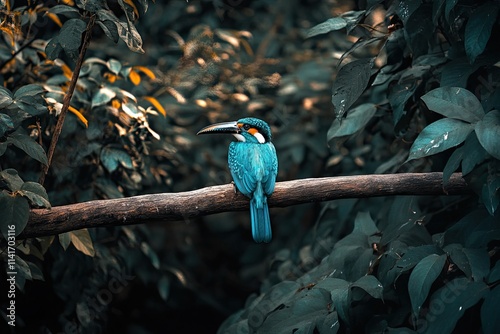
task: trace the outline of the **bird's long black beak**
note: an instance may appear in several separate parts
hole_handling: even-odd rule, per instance
[[[204,134],[218,133],[222,133],[237,134],[241,132],[240,128],[238,126],[236,121],[231,121],[233,122],[226,122],[213,124],[205,127],[199,131],[198,130],[197,135]]]

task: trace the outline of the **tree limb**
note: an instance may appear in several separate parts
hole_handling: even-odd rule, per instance
[[[119,199],[98,200],[44,209],[32,209],[29,222],[19,238],[42,237],[85,228],[139,224],[155,221],[176,221],[223,212],[248,210],[249,200],[240,193],[235,193],[233,185],[228,184],[179,193],[171,193],[151,194]],[[318,202],[338,199],[401,195],[456,195],[473,193],[459,173],[453,174],[447,185],[443,188],[442,173],[410,173],[406,174],[372,175],[347,176],[303,179],[276,183],[275,192],[268,199],[269,207],[285,207],[303,203]]]
[[[38,182],[43,185],[46,176],[50,167],[57,143],[63,127],[65,118],[69,108],[70,104],[79,76],[86,52],[89,46],[92,33],[92,29],[95,23],[96,15],[92,15],[88,21],[78,59],[77,59],[68,90],[63,99],[63,105],[56,124],[48,151],[47,155],[48,161],[47,165],[42,165],[42,171]]]

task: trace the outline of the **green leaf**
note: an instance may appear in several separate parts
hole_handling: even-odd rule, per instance
[[[58,35],[50,40],[47,45],[45,50],[48,58],[53,60],[59,57],[60,51],[64,50],[67,55],[75,62],[79,55],[79,50],[81,43],[82,35],[86,28],[86,23],[79,18],[74,18],[66,21],[60,31]]]
[[[33,280],[34,279],[44,281],[44,277],[43,272],[39,266],[32,262],[26,261],[27,265],[28,263],[29,269]]]
[[[133,24],[129,23],[126,23],[122,21],[117,21],[119,22],[115,22],[120,38],[124,41],[130,50],[135,52],[142,53],[146,52],[142,48],[142,39],[140,35]]]
[[[99,0],[77,0],[76,3],[77,7],[81,8],[92,13],[94,13],[102,9],[103,5],[106,3]]]
[[[451,244],[445,247],[445,250],[449,255],[453,263],[455,263],[460,270],[465,274],[468,279],[472,279],[475,281],[483,281],[489,271],[489,257],[487,251],[484,249],[478,249],[464,248],[459,244]]]
[[[31,204],[40,207],[48,208],[50,209],[51,207],[47,193],[44,187],[40,183],[32,182],[28,181],[23,184],[20,191],[21,194],[29,199]]]
[[[4,182],[10,191],[13,192],[21,189],[21,188],[24,183],[24,182],[18,174],[17,170],[10,168],[9,168],[2,171],[0,171],[0,180]]]
[[[92,108],[105,104],[112,100],[116,95],[115,91],[107,87],[101,87],[95,94],[92,99]]]
[[[2,109],[9,106],[13,101],[12,97],[12,93],[7,89],[2,86],[0,86],[0,108]]]
[[[92,240],[89,233],[87,229],[80,229],[82,230],[78,230],[69,232],[69,235],[72,243],[75,247],[78,250],[84,254],[93,257],[95,256],[95,252]]]
[[[497,3],[493,1],[485,3],[474,10],[470,16],[465,29],[465,41],[464,41],[466,53],[471,63],[475,62],[476,57],[482,54],[490,38],[492,30],[497,18],[499,7]]]
[[[113,73],[117,75],[119,75],[120,72],[122,68],[122,63],[115,59],[109,59],[106,64],[107,64],[108,69]]]
[[[420,261],[415,267],[410,275],[408,285],[408,289],[413,311],[417,316],[424,301],[426,300],[432,285],[441,272],[447,259],[446,255],[431,254]]]
[[[79,14],[79,12],[77,8],[66,5],[57,5],[53,7],[52,7],[47,11],[54,14]]]
[[[373,58],[366,58],[353,61],[343,66],[339,71],[332,87],[332,103],[335,110],[336,118],[340,121],[344,114],[359,97],[365,89],[369,81],[371,74],[371,69],[373,66]]]
[[[451,12],[454,8],[458,2],[458,0],[446,0],[445,13],[445,17],[449,22],[449,16]]]
[[[470,282],[466,277],[461,277],[448,282],[445,286],[436,291],[431,297],[429,305],[431,306],[426,316],[426,321],[421,323],[428,325],[426,334],[435,334],[452,333],[458,320],[463,316],[466,310],[475,305],[483,298],[489,288],[482,282]]]
[[[497,208],[500,203],[500,196],[499,192],[500,186],[500,177],[495,175],[490,177],[491,179],[484,184],[482,188],[481,198],[485,206],[492,217],[495,213]]]
[[[421,6],[421,2],[417,1],[399,1],[396,8],[395,9],[398,16],[403,22],[406,26],[407,19],[408,20],[413,13]]]
[[[480,67],[489,65],[496,62],[496,57],[483,55],[477,58],[474,64],[470,64],[468,58],[464,56],[464,57],[457,58],[446,64],[442,69],[440,83],[441,87],[444,87],[448,86],[453,87],[461,87],[465,88],[467,86],[467,82],[471,74],[477,71]]]
[[[113,21],[109,20],[102,21],[98,20],[97,23],[102,29],[107,37],[113,41],[114,43],[118,43],[120,36],[119,38],[118,30],[116,25]]]
[[[48,164],[47,156],[46,156],[45,152],[41,146],[33,139],[28,135],[25,132],[22,128],[18,128],[16,131],[8,135],[6,142],[10,143],[24,151],[27,154],[34,159],[46,165]]]
[[[360,10],[362,11],[349,11],[342,14],[341,15],[342,18],[346,20],[347,24],[347,33],[349,34],[358,24],[365,16],[366,11],[364,10]]]
[[[334,278],[325,278],[316,284],[315,288],[319,288],[324,289],[329,292],[331,296],[331,300],[335,307],[340,318],[345,321],[348,321],[349,295],[350,283],[342,279]]]
[[[351,284],[351,287],[357,287],[362,289],[372,296],[374,298],[378,299],[382,299],[383,297],[383,287],[379,280],[374,276],[370,275],[365,275],[367,276],[363,276],[355,282]]]
[[[15,258],[15,264],[17,268],[16,273],[17,271],[16,280],[16,285],[20,288],[18,289],[22,290],[24,289],[25,281],[28,280],[32,280],[32,276],[30,267],[20,256],[16,255]]]
[[[475,129],[476,134],[479,141],[486,151],[495,158],[500,160],[500,112],[497,110],[492,110],[486,114],[482,120],[476,124]]]
[[[376,112],[376,106],[370,103],[366,103],[356,107],[348,112],[346,118],[341,120],[337,119],[334,120],[328,132],[327,136],[327,140],[330,141],[335,138],[352,135],[353,134],[364,128]]]
[[[0,217],[3,217],[0,221],[0,227],[2,234],[6,239],[8,235],[8,232],[13,230],[17,237],[25,228],[29,218],[29,205],[27,200],[21,196],[12,196],[4,192],[0,192]]]
[[[166,300],[167,302],[170,291],[170,280],[167,276],[163,275],[158,281],[157,285],[160,296],[165,302]]]
[[[306,33],[306,38],[309,38],[320,34],[324,34],[333,31],[342,29],[347,26],[347,22],[344,18],[340,17],[334,17],[309,29]]]
[[[437,255],[443,253],[434,245],[421,245],[423,246],[412,247],[408,248],[408,249],[401,258],[397,262],[396,267],[401,273],[409,270],[415,266],[419,263],[425,258],[431,255]]]
[[[269,310],[267,316],[263,314],[265,318],[263,325],[256,331],[260,333],[312,333],[315,329],[317,324],[323,323],[323,319],[328,313],[327,306],[329,302],[328,294],[321,290],[317,289],[313,289],[300,294],[291,302],[286,303],[283,307],[276,310]]]
[[[429,40],[434,34],[434,26],[431,19],[432,15],[432,6],[426,3],[420,4],[420,1],[411,1],[409,2],[420,6],[414,11],[413,11],[407,20],[404,27],[405,32],[405,36],[411,49],[414,59],[427,54],[429,50]],[[408,3],[402,0],[399,4],[404,3]]]
[[[473,280],[477,282],[482,282],[489,272],[490,268],[490,262],[488,252],[484,249],[480,249],[464,248],[463,251],[468,260],[471,267]]]
[[[408,112],[404,109],[409,99],[414,96],[415,92],[418,87],[417,83],[420,82],[417,80],[413,80],[410,82],[406,81],[402,82],[402,80],[390,88],[389,93],[388,99],[390,104],[393,111],[393,124],[395,128],[405,127],[405,122],[402,122],[402,120],[408,122],[409,117]],[[403,125],[399,125],[401,121]]]
[[[134,169],[133,164],[131,159],[129,155],[123,150],[110,147],[104,147],[102,150],[100,155],[101,161],[108,171],[111,173],[117,169],[120,163],[124,167],[130,169]]]
[[[484,116],[484,112],[481,104],[474,94],[464,88],[456,87],[439,87],[429,92],[421,97],[429,109],[442,115],[447,117],[456,119],[471,123],[475,123],[481,120]]]
[[[4,142],[0,142],[0,156],[4,155],[8,146],[8,143]]]
[[[148,243],[144,242],[141,242],[140,246],[141,250],[149,259],[154,268],[159,269],[160,267],[160,262],[158,257],[155,251],[150,247]]]
[[[446,0],[438,0],[433,2],[433,11],[432,9],[433,15],[432,13],[433,24],[437,26],[438,20],[442,13],[444,6]]]
[[[498,315],[498,302],[500,299],[500,284],[490,291],[486,293],[481,309],[481,316],[482,332],[485,334],[497,334],[500,327],[500,318]]]
[[[496,282],[500,280],[500,261],[497,261],[495,265],[491,270],[488,276],[487,283],[491,284]]]
[[[472,125],[461,121],[449,118],[445,118],[437,121],[424,128],[411,147],[408,161],[432,155],[456,146],[462,143],[473,129]]]
[[[283,281],[269,288],[266,294],[263,295],[257,299],[249,306],[248,319],[253,319],[247,324],[254,330],[261,326],[267,315],[273,311],[281,305],[282,305],[289,301],[292,297],[296,295],[301,286],[300,284],[294,281]]]
[[[367,236],[371,236],[379,232],[377,227],[375,223],[371,217],[369,212],[367,211],[362,211],[357,213],[354,223],[354,226],[353,233],[359,232]]]
[[[340,324],[338,318],[338,313],[336,312],[330,312],[325,318],[324,316],[323,322],[317,325],[317,327],[319,334],[336,334],[340,328]]]
[[[449,158],[447,163],[443,171],[443,178],[444,184],[447,184],[449,179],[454,171],[455,172],[462,164],[462,175],[464,176],[470,173],[474,168],[476,166],[483,162],[488,156],[487,152],[484,149],[479,142],[475,133],[471,133],[465,141],[464,145],[456,149]]]
[[[66,250],[70,244],[71,242],[71,238],[70,233],[72,232],[66,232],[58,235],[58,238],[60,243],[64,250]]]
[[[452,262],[465,274],[468,279],[472,279],[472,273],[471,266],[467,257],[463,251],[463,246],[460,244],[449,244],[444,249],[449,256]]]
[[[3,137],[6,132],[10,130],[14,129],[14,124],[10,116],[7,115],[3,113],[0,113],[0,137]]]
[[[23,97],[33,97],[41,94],[46,91],[45,90],[41,85],[35,84],[27,84],[29,85],[21,86],[14,94],[14,98],[15,100],[19,99]]]

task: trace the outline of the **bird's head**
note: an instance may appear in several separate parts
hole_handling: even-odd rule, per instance
[[[271,142],[272,137],[270,128],[268,124],[260,119],[250,117],[248,118],[243,118],[237,121],[219,123],[208,126],[200,130],[197,135],[203,134],[220,133],[229,133],[234,135],[240,142],[251,142],[265,144],[263,143]]]

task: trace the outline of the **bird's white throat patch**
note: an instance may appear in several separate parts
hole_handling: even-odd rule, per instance
[[[246,140],[243,135],[235,133],[233,133],[234,137],[239,141],[241,142],[245,142]]]
[[[256,138],[259,143],[263,144],[265,143],[265,139],[263,135],[258,132],[252,135]],[[242,142],[246,142],[246,140],[244,136],[240,134],[236,134],[234,132],[233,135],[238,141]]]
[[[257,132],[256,133],[252,135],[256,138],[257,138],[258,142],[262,144],[265,143],[265,139],[261,133]]]

